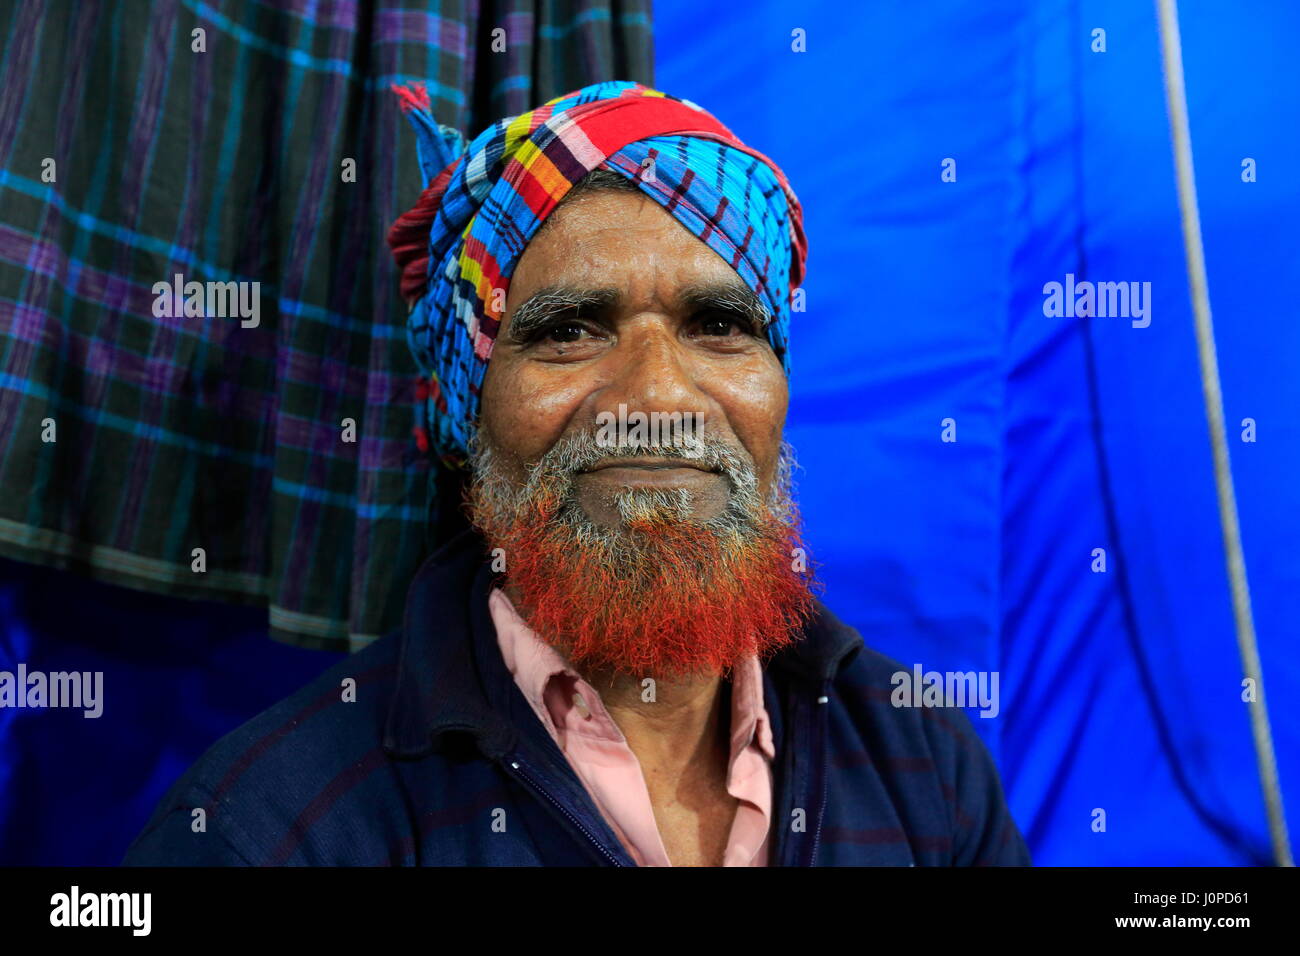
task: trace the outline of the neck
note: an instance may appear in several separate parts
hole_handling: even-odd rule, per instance
[[[729,748],[730,715],[723,713],[726,696],[718,675],[687,675],[674,680],[656,679],[651,696],[638,677],[604,672],[583,674],[601,696],[601,700],[647,772],[674,782],[693,776],[716,776],[720,767],[724,777]]]

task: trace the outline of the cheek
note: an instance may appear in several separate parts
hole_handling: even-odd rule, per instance
[[[512,455],[520,462],[534,461],[551,448],[563,434],[577,408],[589,391],[572,377],[548,373],[545,367],[513,359],[505,355],[491,359],[485,378],[481,407],[481,424],[497,448]]]
[[[737,438],[753,458],[761,478],[766,482],[774,476],[782,439],[789,399],[788,382],[775,357],[768,354],[762,363],[747,374],[715,377],[712,394],[724,411]]]

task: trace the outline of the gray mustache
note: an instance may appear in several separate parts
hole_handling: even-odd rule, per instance
[[[594,432],[576,432],[561,438],[538,462],[536,471],[569,477],[610,459],[653,457],[690,461],[696,465],[720,472],[736,485],[752,485],[756,483],[756,475],[752,461],[747,454],[720,438],[706,434],[689,442],[655,444],[643,442],[614,445],[599,443]]]

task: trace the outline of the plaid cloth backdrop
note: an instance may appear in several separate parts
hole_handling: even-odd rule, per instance
[[[229,0],[123,0],[117,3],[11,0],[0,8],[0,555],[82,571],[113,583],[189,597],[268,604],[272,637],[307,647],[354,649],[400,625],[406,585],[430,545],[426,535],[434,478],[412,439],[415,367],[405,339],[405,310],[384,235],[421,191],[413,137],[389,88],[394,83],[426,82],[438,120],[473,136],[490,122],[600,79],[652,80],[650,0]],[[260,284],[258,325],[238,314],[186,316],[155,284],[182,282]]]

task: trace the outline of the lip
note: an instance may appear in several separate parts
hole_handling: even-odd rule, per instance
[[[684,469],[691,469],[708,473],[716,473],[715,469],[709,468],[700,463],[684,459],[649,457],[606,459],[589,469],[585,470],[581,473],[592,473],[611,468],[622,468],[641,469],[649,471]]]

